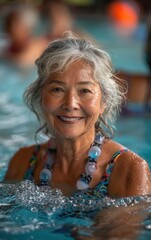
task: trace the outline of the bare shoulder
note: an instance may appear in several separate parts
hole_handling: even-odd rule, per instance
[[[33,146],[24,147],[19,149],[13,156],[10,160],[7,172],[5,176],[5,180],[11,181],[14,180],[22,180],[24,172],[25,172],[28,166],[29,161],[33,154],[35,147],[35,145],[31,145]]]
[[[5,181],[17,181],[22,180],[26,171],[28,167],[29,162],[34,153],[35,149],[36,149],[36,145],[32,145],[30,146],[24,147],[18,150],[10,160],[7,172],[5,176]],[[39,157],[45,148],[46,144],[42,144],[38,153],[37,157],[39,160]]]
[[[127,148],[126,147],[119,143],[111,140],[106,140],[104,145],[103,146],[103,152],[102,152],[106,159],[108,159],[109,162],[110,160],[114,154],[120,150],[125,149],[123,148]]]
[[[115,196],[121,197],[128,196],[132,196],[143,195],[151,193],[151,176],[149,167],[146,161],[138,155],[131,151],[128,151],[121,154],[116,161],[111,175],[110,178],[109,186],[108,190],[110,195]]]
[[[33,146],[29,146],[21,148],[14,154],[10,162],[11,165],[11,163],[13,164],[17,163],[19,160],[19,162],[28,161],[29,159],[32,155],[34,151],[35,147],[35,145],[31,145]]]

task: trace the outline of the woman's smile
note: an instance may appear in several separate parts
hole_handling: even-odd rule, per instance
[[[104,110],[103,104],[101,104],[102,95],[100,86],[95,80],[93,74],[93,70],[91,66],[87,63],[81,60],[76,62],[72,63],[68,69],[62,72],[53,73],[48,80],[47,80],[42,92],[42,105],[44,114],[47,121],[48,127],[53,130],[54,134],[56,133],[62,136],[75,137],[79,136],[84,133],[87,133],[90,129],[92,130],[91,134],[94,134],[95,124],[99,116]]]
[[[61,116],[57,116],[61,121],[67,124],[73,124],[77,123],[84,118],[82,117],[75,117]]]

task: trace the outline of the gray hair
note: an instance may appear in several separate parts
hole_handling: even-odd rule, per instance
[[[91,42],[77,37],[70,32],[63,37],[58,39],[57,39],[49,44],[40,57],[36,61],[38,72],[38,79],[32,83],[24,93],[24,98],[27,105],[36,115],[41,125],[40,129],[43,129],[48,136],[50,135],[47,126],[42,109],[41,104],[41,91],[43,86],[45,82],[52,73],[56,72],[60,72],[68,68],[70,64],[78,60],[83,60],[92,66],[94,73],[94,78],[100,85],[102,92],[102,99],[105,103],[106,106],[103,114],[99,118],[96,124],[96,131],[100,131],[107,137],[109,137],[109,133],[108,130],[110,130],[110,136],[112,137],[113,130],[115,121],[117,114],[120,110],[122,104],[125,99],[125,94],[126,92],[120,80],[115,76],[110,57],[107,53],[99,48],[94,46]]]

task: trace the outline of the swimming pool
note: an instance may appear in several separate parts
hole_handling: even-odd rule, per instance
[[[138,235],[140,240],[148,240],[151,236],[151,196],[132,198],[116,199],[106,198],[100,199],[90,196],[84,199],[82,194],[72,198],[64,197],[59,190],[52,190],[48,187],[40,188],[36,186],[28,181],[14,184],[0,184],[0,239],[6,239],[10,238],[16,240],[21,239],[32,239],[39,240],[43,238],[48,239],[82,239],[88,239],[95,236],[95,239],[111,239],[123,231],[123,236],[119,239],[124,239],[125,235],[130,239],[129,233],[125,232],[125,229],[131,229],[132,235]],[[35,119],[30,114],[23,105],[18,107],[16,124],[7,122],[8,126],[3,129],[0,141],[1,146],[0,154],[1,158],[0,169],[0,182],[2,180],[7,168],[8,162],[12,154],[20,147],[34,142],[33,136],[37,126]],[[138,116],[129,117],[124,116],[119,118],[116,124],[116,135],[115,140],[119,141],[146,159],[151,167],[151,134],[151,124],[150,117],[136,117]],[[134,220],[132,224],[127,215],[133,214]],[[19,120],[26,111],[26,116],[23,122]],[[144,220],[137,220],[141,217]],[[115,213],[115,208],[117,209]],[[127,210],[125,214],[125,209]]]
[[[130,73],[147,74],[148,72],[148,68],[145,60],[144,53],[145,43],[147,35],[147,25],[145,19],[138,24],[134,31],[130,35],[124,36],[120,34],[113,26],[110,21],[105,18],[107,17],[99,17],[95,16],[97,17],[92,17],[90,22],[89,17],[82,18],[76,19],[76,25],[79,29],[83,29],[87,31],[103,48],[106,51],[110,54],[114,65],[117,70]]]
[[[151,238],[151,195],[143,197],[115,199],[107,198],[99,199],[94,196],[84,197],[82,193],[73,198],[71,197],[64,197],[59,190],[53,190],[48,187],[38,187],[28,181],[12,184],[0,184],[0,239],[9,239],[13,240],[28,239],[34,240],[49,239],[65,240],[74,239],[131,239],[136,236],[141,240],[146,240]],[[25,107],[22,100],[22,94],[24,89],[36,76],[34,70],[21,72],[13,67],[5,70],[3,65],[0,70],[1,77],[0,82],[1,86],[0,91],[1,96],[0,101],[0,143],[1,147],[0,152],[0,180],[1,182],[6,172],[9,160],[13,153],[22,146],[28,145],[34,143],[34,134],[37,128],[37,123],[35,118]],[[132,115],[134,116],[121,116],[116,123],[116,131],[115,140],[120,142],[140,155],[148,161],[151,168],[151,134],[151,116]],[[8,70],[10,71],[8,82],[5,75]],[[44,140],[44,136],[40,136],[40,140]],[[95,34],[97,33],[95,28]]]

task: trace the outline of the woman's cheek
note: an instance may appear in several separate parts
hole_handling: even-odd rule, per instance
[[[88,100],[90,101],[86,103],[86,106],[88,106],[88,109],[92,111],[96,111],[99,107],[100,109],[100,103],[101,101],[99,97],[98,98],[94,98],[90,100]]]
[[[43,98],[42,96],[42,108],[44,112],[47,112],[49,110],[50,106],[49,107],[50,104],[48,100],[48,97],[44,96]]]
[[[55,106],[53,102],[53,98],[52,100],[51,97],[46,94],[46,96],[45,94],[42,98],[42,107],[44,111],[45,112],[50,113],[48,112],[53,112],[54,108],[53,106]]]

